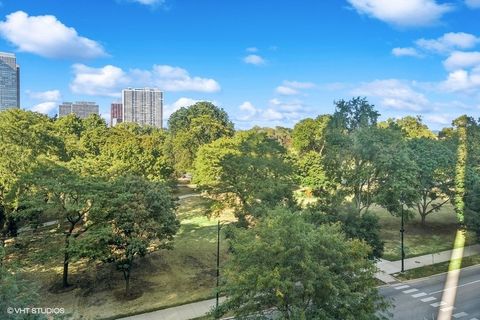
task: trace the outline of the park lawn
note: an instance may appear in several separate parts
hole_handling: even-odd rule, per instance
[[[406,271],[402,274],[398,274],[397,278],[401,280],[409,280],[421,278],[446,272],[449,271],[450,260],[446,262],[439,263],[432,265],[418,268]],[[472,256],[451,260],[453,266],[450,271],[457,270],[460,265],[460,269],[463,268],[475,265],[480,264],[480,255],[474,255]],[[455,262],[461,259],[461,264],[455,263]]]
[[[452,205],[447,204],[442,207],[440,211],[432,213],[427,216],[425,229],[421,225],[420,217],[418,214],[411,220],[406,223],[404,236],[406,257],[413,257],[452,249],[454,246],[454,242],[458,226],[455,213]],[[401,259],[400,248],[400,218],[394,217],[382,208],[376,207],[372,207],[371,211],[379,217],[381,226],[380,235],[381,239],[385,242],[384,259],[392,261]],[[476,243],[475,233],[467,232],[465,246],[471,245]]]
[[[38,283],[41,300],[41,307],[63,307],[75,319],[101,319],[143,312],[210,298],[214,295],[216,269],[216,254],[217,220],[207,218],[204,214],[209,204],[209,200],[201,197],[191,197],[180,201],[178,216],[181,222],[181,227],[176,237],[174,250],[168,251],[160,251],[138,260],[132,272],[131,287],[137,298],[129,300],[123,298],[124,282],[122,274],[116,270],[114,266],[97,263],[86,264],[81,261],[70,264],[70,282],[75,285],[72,290],[59,293],[51,287],[57,288],[61,279],[62,265],[61,252],[55,248],[61,248],[63,238],[47,231],[38,235],[34,241],[10,253],[9,257],[19,262],[17,267],[24,272],[26,277]],[[226,223],[234,221],[233,215],[226,213],[219,218]],[[221,247],[221,261],[226,260],[227,248],[225,241]],[[49,252],[48,256],[41,255],[45,251]]]

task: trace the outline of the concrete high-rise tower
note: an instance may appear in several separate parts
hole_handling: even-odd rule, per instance
[[[0,111],[9,108],[20,108],[20,69],[16,62],[16,56],[11,53],[6,53],[0,52]]]
[[[89,102],[81,101],[76,103],[68,102],[63,102],[59,107],[59,118],[70,114],[74,114],[81,119],[86,119],[90,114],[95,114],[99,115],[99,108],[98,104],[94,102]]]
[[[152,89],[148,88],[136,89],[129,88],[122,91],[123,118],[123,122],[133,122],[142,125],[150,125],[158,128],[162,128],[163,112],[163,92],[158,89]]]

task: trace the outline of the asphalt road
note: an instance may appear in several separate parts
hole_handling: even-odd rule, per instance
[[[390,286],[385,286],[380,289],[381,294],[391,300],[394,306],[392,319],[399,320],[432,320],[437,319],[439,312],[445,312],[446,308],[453,307],[442,301],[442,295],[445,289],[456,292],[456,300],[454,305],[451,319],[472,320],[480,320],[480,266],[475,266],[461,270],[457,286],[449,288],[445,288],[446,274],[430,277],[426,279],[414,280]]]

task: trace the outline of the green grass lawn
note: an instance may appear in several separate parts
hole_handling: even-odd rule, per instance
[[[426,221],[426,227],[422,228],[419,215],[418,214],[411,220],[405,224],[405,231],[404,235],[406,252],[406,257],[412,257],[452,249],[454,245],[454,241],[457,229],[456,217],[453,208],[450,204],[445,204],[440,211],[428,215]],[[392,261],[401,259],[400,248],[400,218],[391,216],[385,209],[374,207],[370,210],[375,213],[380,219],[381,229],[380,234],[383,241],[385,241],[385,249],[383,258]],[[475,234],[467,233],[465,245],[476,244]]]
[[[193,197],[180,201],[178,216],[181,222],[181,227],[176,237],[174,250],[168,251],[160,251],[138,260],[132,272],[131,289],[140,296],[134,300],[127,300],[123,298],[124,283],[122,275],[111,265],[98,264],[72,263],[70,281],[76,287],[71,291],[60,293],[52,293],[52,285],[61,281],[62,259],[60,251],[50,249],[61,247],[63,238],[47,231],[38,234],[33,241],[24,240],[17,249],[10,248],[9,258],[19,261],[18,265],[26,276],[40,285],[41,306],[64,307],[67,312],[72,312],[73,319],[100,319],[148,311],[205,299],[213,297],[215,287],[217,223],[217,219],[208,219],[204,214],[209,204],[207,198]],[[221,250],[221,261],[226,260],[227,248],[224,241]],[[226,223],[234,220],[233,215],[226,214],[220,217]],[[50,252],[47,256],[42,255],[44,251]]]

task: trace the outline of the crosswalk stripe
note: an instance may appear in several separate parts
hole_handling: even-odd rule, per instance
[[[427,302],[432,301],[437,299],[434,297],[428,297],[420,300],[423,302]]]
[[[414,298],[422,297],[428,295],[426,293],[422,292],[423,293],[418,293],[411,296]]]
[[[411,287],[408,285],[404,285],[400,286],[394,287],[396,290],[400,290],[405,289]]]
[[[459,318],[464,317],[468,315],[466,312],[462,312],[454,314],[453,315],[454,318]]]
[[[447,303],[443,301],[439,302],[433,303],[430,305],[433,307],[437,307],[446,305]]]
[[[403,293],[407,294],[419,291],[418,289],[411,289],[403,291]]]

